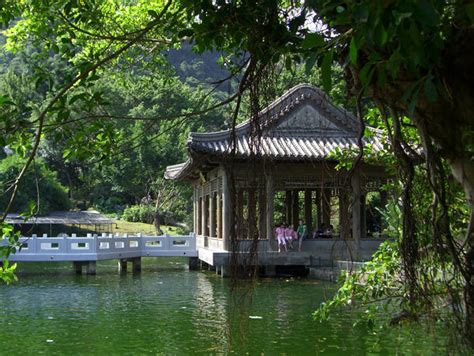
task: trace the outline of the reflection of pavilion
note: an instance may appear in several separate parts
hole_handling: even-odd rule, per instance
[[[257,125],[249,121],[237,126],[234,135],[230,130],[210,133],[191,133],[188,142],[188,160],[184,163],[168,167],[164,177],[171,179],[186,179],[194,185],[194,231],[198,239],[199,255],[201,259],[213,265],[225,264],[230,250],[232,216],[235,217],[235,235],[240,240],[240,249],[248,248],[248,241],[256,236],[259,240],[259,263],[266,265],[309,264],[316,259],[336,259],[353,257],[368,258],[381,241],[373,238],[368,240],[365,214],[366,196],[367,192],[377,192],[388,176],[382,166],[362,164],[350,178],[346,170],[335,170],[336,160],[329,155],[340,150],[357,150],[358,121],[352,114],[330,103],[329,99],[321,90],[309,85],[298,85],[287,92],[259,114]],[[282,220],[296,226],[299,218],[303,218],[311,231],[319,227],[333,225],[335,232],[332,239],[320,239],[304,241],[302,254],[292,253],[278,255],[274,252],[274,229]],[[371,136],[363,140],[377,151],[382,149],[381,134],[374,129],[369,129]],[[231,148],[235,146],[235,158],[230,160]],[[381,194],[382,205],[385,197]]]

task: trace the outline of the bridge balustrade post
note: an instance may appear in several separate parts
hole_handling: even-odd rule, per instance
[[[172,239],[169,235],[165,233],[164,236],[164,240],[163,249],[166,250],[171,250],[172,244]]]
[[[96,256],[99,252],[99,248],[98,250],[99,245],[98,240],[98,236],[94,237],[89,246],[89,251],[96,254]]]
[[[70,244],[73,242],[67,238],[63,236],[63,238],[62,236],[58,242],[59,244],[59,248],[57,252],[58,253],[62,253],[66,254],[70,253]]]
[[[37,252],[38,246],[37,248],[38,242],[37,237],[38,236],[34,235],[28,240],[28,249],[29,253],[31,253],[36,254]]]
[[[196,237],[194,233],[192,233],[189,235],[188,242],[189,240],[189,245],[190,249],[195,250],[196,250]]]

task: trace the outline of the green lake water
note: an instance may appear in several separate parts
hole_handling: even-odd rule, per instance
[[[0,354],[96,354],[100,355],[131,354],[200,354],[233,353],[237,354],[340,355],[407,355],[430,355],[451,353],[448,344],[447,332],[440,326],[428,329],[416,325],[392,328],[375,334],[362,326],[352,327],[356,317],[349,311],[338,313],[329,322],[321,323],[312,320],[311,314],[319,304],[335,291],[334,284],[305,279],[281,278],[259,280],[251,294],[230,293],[230,279],[223,279],[211,272],[188,271],[185,259],[144,259],[142,274],[118,274],[112,261],[98,264],[96,276],[75,275],[70,264],[24,264],[20,267],[19,282],[9,286],[0,285],[0,298],[2,305],[0,313]]]

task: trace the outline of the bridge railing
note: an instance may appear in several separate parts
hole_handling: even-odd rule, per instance
[[[157,236],[128,235],[108,234],[104,233],[100,236],[89,234],[85,237],[77,237],[74,233],[72,236],[58,237],[48,237],[46,234],[41,237],[34,235],[31,237],[21,237],[19,241],[22,245],[21,249],[8,258],[12,261],[89,261],[120,258],[172,256],[180,256],[197,257],[196,242],[193,234],[189,235],[171,236],[167,235]],[[0,243],[2,246],[8,244],[8,240],[2,239]]]

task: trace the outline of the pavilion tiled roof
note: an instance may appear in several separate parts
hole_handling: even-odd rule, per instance
[[[356,117],[345,109],[333,105],[328,96],[316,87],[306,84],[301,84],[291,89],[258,114],[257,121],[247,121],[239,125],[233,130],[204,133],[190,133],[188,140],[189,159],[185,163],[168,167],[164,176],[169,179],[183,178],[195,168],[194,159],[197,155],[222,156],[234,153],[236,157],[245,158],[251,155],[271,160],[323,160],[328,159],[329,155],[337,150],[358,149],[359,122]],[[383,138],[379,130],[368,128],[371,133],[370,137],[363,137],[364,144],[370,144],[376,152],[383,149]]]
[[[276,136],[263,136],[259,142],[255,139],[256,142],[252,144],[251,139],[246,136],[236,137],[236,149],[235,153],[237,157],[249,157],[252,153],[264,158],[294,160],[322,160],[328,158],[329,154],[337,150],[357,149],[358,145],[356,137],[298,137]],[[195,140],[192,144],[192,149],[196,151],[205,152],[218,155],[231,153],[231,140],[224,139],[217,141],[206,141],[197,143]],[[378,151],[382,149],[383,145],[380,137],[374,136],[363,140],[365,144],[369,143]]]

